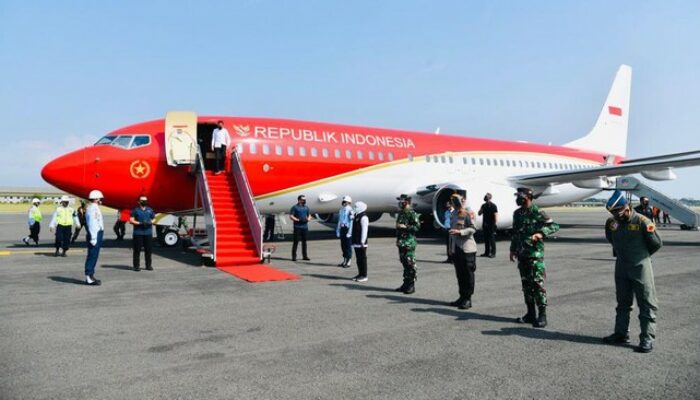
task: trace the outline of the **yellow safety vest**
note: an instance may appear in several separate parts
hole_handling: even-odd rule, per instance
[[[33,207],[32,214],[32,218],[33,218],[35,222],[41,222],[43,218],[41,212],[38,207]]]
[[[68,207],[59,207],[56,211],[56,224],[64,226],[73,226],[73,214],[74,212],[72,208]]]

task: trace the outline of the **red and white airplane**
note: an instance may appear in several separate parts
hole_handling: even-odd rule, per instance
[[[188,161],[181,166],[171,160],[178,150],[168,137],[185,128],[190,147],[195,139],[205,153],[206,164],[211,163],[210,140],[217,121],[221,120],[231,134],[232,144],[240,156],[255,203],[261,214],[284,213],[295,203],[299,194],[305,194],[312,212],[329,215],[338,211],[341,196],[349,195],[368,204],[368,211],[377,219],[382,213],[397,211],[396,197],[401,194],[412,194],[415,209],[426,216],[441,215],[441,208],[453,190],[464,190],[475,208],[486,191],[491,193],[500,210],[500,227],[510,227],[512,212],[516,206],[513,200],[514,187],[531,186],[539,196],[535,202],[543,206],[561,205],[587,198],[614,185],[614,177],[637,173],[654,180],[675,179],[672,168],[700,165],[700,158],[693,152],[636,160],[625,160],[628,128],[631,68],[623,64],[618,71],[606,101],[592,130],[580,139],[560,146],[334,124],[270,118],[201,116],[189,124],[163,119],[131,125],[109,133],[93,145],[64,155],[48,163],[42,170],[42,176],[49,183],[79,197],[86,197],[91,189],[100,189],[105,195],[104,204],[117,209],[131,209],[140,194],[147,194],[152,207],[160,212],[176,213],[193,209],[196,181]]]

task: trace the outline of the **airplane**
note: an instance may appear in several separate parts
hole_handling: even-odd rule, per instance
[[[593,196],[615,185],[615,177],[638,173],[652,180],[675,179],[673,168],[700,165],[699,151],[634,160],[626,158],[632,68],[623,64],[618,70],[606,100],[594,126],[584,137],[562,145],[548,145],[451,135],[273,118],[214,116],[198,116],[193,113],[170,113],[165,118],[127,126],[108,133],[93,145],[65,154],[48,163],[42,170],[43,179],[62,190],[84,198],[93,188],[104,192],[104,205],[118,209],[131,209],[139,195],[146,194],[152,207],[160,212],[183,213],[202,206],[194,204],[197,180],[191,169],[197,158],[194,147],[201,149],[202,168],[209,171],[213,165],[210,143],[217,121],[222,121],[232,137],[229,152],[239,158],[255,206],[260,214],[287,213],[300,194],[306,195],[308,207],[330,222],[344,194],[365,202],[372,221],[397,210],[397,195],[412,194],[414,207],[428,222],[439,221],[449,196],[456,191],[465,194],[471,207],[488,191],[499,206],[499,228],[510,228],[515,204],[513,193],[518,186],[531,187],[537,195],[536,204],[543,206],[563,205]],[[481,216],[474,223],[480,228]],[[179,143],[189,147],[177,149]]]

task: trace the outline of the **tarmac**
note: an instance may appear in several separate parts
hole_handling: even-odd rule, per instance
[[[517,267],[508,261],[508,239],[499,239],[496,259],[478,258],[473,309],[463,311],[445,305],[458,296],[453,265],[443,263],[446,249],[441,237],[420,238],[417,253],[419,271],[416,294],[405,295],[392,290],[401,284],[402,272],[393,238],[393,220],[386,216],[371,225],[369,253],[369,282],[355,283],[356,268],[337,268],[342,253],[332,230],[313,222],[309,250],[311,261],[292,263],[289,240],[277,242],[271,265],[302,276],[302,280],[252,284],[200,264],[198,257],[179,248],[155,248],[154,271],[132,272],[130,241],[118,242],[109,228],[97,270],[100,288],[83,285],[84,235],[66,258],[55,258],[47,222],[43,223],[40,248],[25,247],[19,239],[27,234],[25,215],[0,213],[0,399],[576,399],[699,399],[700,391],[700,232],[679,231],[678,227],[658,227],[666,245],[653,258],[659,305],[656,348],[649,355],[634,352],[639,330],[636,308],[631,323],[632,346],[609,346],[599,340],[613,331],[615,301],[612,252],[603,234],[604,210],[549,212],[563,227],[546,245],[549,326],[542,330],[513,322],[525,312]],[[110,228],[115,217],[106,218]]]

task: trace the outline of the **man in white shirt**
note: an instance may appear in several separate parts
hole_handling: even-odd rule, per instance
[[[211,146],[212,151],[214,151],[216,163],[214,173],[217,175],[221,173],[225,168],[226,149],[230,144],[230,138],[228,130],[224,126],[223,120],[217,121],[218,128],[213,131]]]

